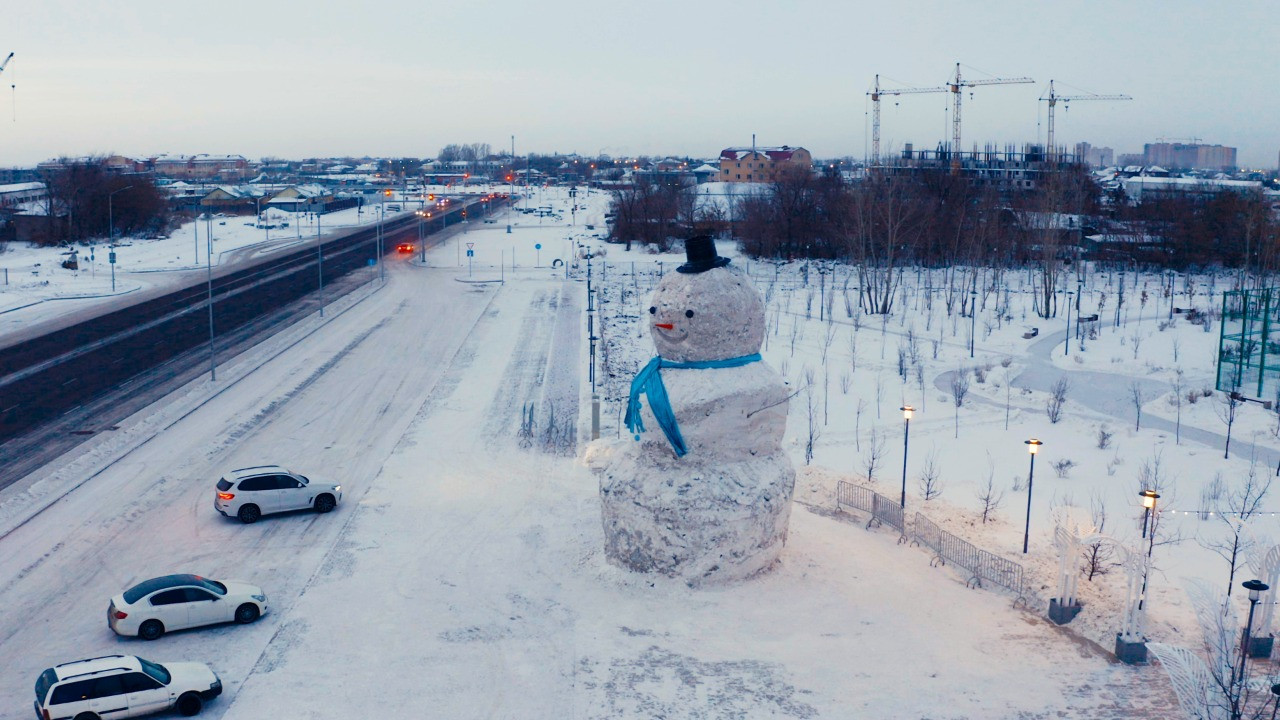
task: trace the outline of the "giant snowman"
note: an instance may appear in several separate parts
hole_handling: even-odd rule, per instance
[[[786,539],[795,471],[780,445],[785,429],[789,394],[780,376],[759,358],[765,323],[763,302],[746,276],[717,254],[712,237],[700,236],[687,241],[687,262],[661,280],[653,295],[648,319],[658,354],[637,375],[632,384],[626,420],[633,437],[617,442],[595,444],[588,452],[588,464],[599,474],[606,553],[612,562],[635,571],[660,573],[696,585],[746,578],[769,567],[778,558]]]

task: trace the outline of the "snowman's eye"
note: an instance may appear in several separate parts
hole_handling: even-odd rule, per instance
[[[649,308],[649,312],[652,314],[656,314],[656,307],[652,306]]]
[[[690,309],[691,310],[686,310],[685,316],[688,318],[692,318],[694,315],[694,311]]]

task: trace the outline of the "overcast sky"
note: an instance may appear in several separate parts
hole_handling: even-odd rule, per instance
[[[865,156],[871,143],[869,90],[877,72],[886,86],[935,86],[947,82],[959,61],[967,78],[1030,76],[1035,84],[981,87],[963,97],[963,145],[1044,141],[1047,103],[1038,101],[1051,78],[1064,93],[1129,93],[1133,102],[1075,102],[1057,111],[1057,142],[1069,145],[1081,140],[1131,153],[1162,137],[1238,146],[1241,165],[1275,168],[1280,147],[1280,13],[1273,2],[1083,2],[774,1],[656,0],[626,2],[561,0],[519,1],[241,2],[3,0],[0,4],[0,56],[17,53],[0,80],[0,166],[25,165],[65,154],[237,153],[248,157],[433,156],[447,143],[485,142],[504,149],[515,134],[516,151],[711,156],[732,145],[800,145],[818,157]],[[882,148],[931,148],[950,135],[949,94],[887,98],[882,105]]]

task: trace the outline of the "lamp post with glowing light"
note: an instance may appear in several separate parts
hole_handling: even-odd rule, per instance
[[[904,453],[900,507],[905,510],[905,494],[907,471],[907,460],[909,437],[909,425],[915,410],[911,405],[904,405],[899,409],[903,412],[904,422]]]
[[[1024,529],[1024,533],[1023,554],[1027,554],[1029,542],[1029,526],[1034,475],[1034,461],[1039,449],[1043,442],[1037,439],[1033,438],[1023,442],[1028,446],[1028,450],[1030,455],[1030,469],[1028,483],[1028,491],[1026,519]]]
[[[1149,519],[1154,510],[1157,501],[1161,496],[1153,490],[1144,490],[1139,493],[1144,511],[1142,530],[1142,538],[1146,540]],[[1154,539],[1154,531],[1153,533],[1152,542]],[[1148,556],[1151,554],[1149,549]]]

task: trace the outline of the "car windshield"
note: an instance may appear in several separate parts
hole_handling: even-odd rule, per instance
[[[138,657],[142,671],[162,684],[167,686],[172,678],[168,670],[161,665]]]

